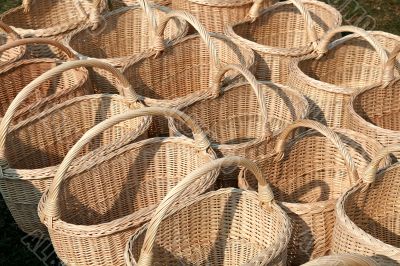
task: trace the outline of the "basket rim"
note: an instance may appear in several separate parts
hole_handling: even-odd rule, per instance
[[[187,1],[192,3],[206,6],[221,7],[237,7],[248,4],[253,4],[254,2],[254,0],[187,0]]]
[[[240,43],[245,45],[258,52],[260,52],[275,55],[296,57],[309,54],[313,52],[315,47],[310,42],[307,46],[288,48],[283,48],[271,46],[266,45],[257,43],[249,40],[237,34],[234,29],[237,26],[248,23],[252,23],[252,18],[246,18],[242,20],[231,24],[227,24],[224,29],[225,34]],[[328,29],[328,31],[341,25],[342,23],[342,16],[338,10],[327,4],[323,2],[314,0],[302,0],[302,4],[310,4],[318,6],[329,11],[334,19],[334,25]],[[259,17],[267,15],[272,12],[281,7],[287,5],[292,5],[292,3],[285,1],[287,2],[278,2],[275,4],[262,10]]]
[[[174,209],[170,210],[164,218],[168,218],[179,212],[183,209],[188,207],[201,201],[207,200],[209,198],[223,194],[227,194],[240,193],[242,196],[247,197],[255,201],[258,201],[258,193],[254,191],[243,190],[236,188],[222,188],[215,191],[208,192],[191,199],[186,203],[177,205]],[[279,243],[279,245],[274,245],[280,248],[277,251],[275,257],[270,258],[267,262],[275,260],[277,256],[283,252],[287,249],[292,231],[292,228],[289,216],[287,214],[277,202],[272,205],[272,207],[275,211],[276,216],[280,218],[283,223],[282,227],[283,229],[283,234],[277,239],[275,244]],[[136,263],[135,259],[130,256],[130,245],[140,237],[141,235],[146,233],[148,222],[139,228],[133,235],[128,238],[124,253],[125,261],[128,265],[133,265],[135,264],[128,264],[133,260],[134,263]],[[268,249],[263,249],[259,254]],[[274,246],[272,243],[270,247]]]

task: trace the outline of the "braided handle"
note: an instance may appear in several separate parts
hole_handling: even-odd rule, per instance
[[[271,204],[274,200],[273,192],[263,176],[261,171],[254,162],[244,158],[236,156],[228,157],[215,160],[199,168],[191,173],[178,183],[166,196],[162,201],[156,210],[154,215],[147,227],[147,231],[141,251],[141,254],[137,265],[144,266],[151,266],[153,257],[152,250],[155,242],[157,231],[164,217],[168,212],[168,211],[181,197],[184,192],[197,180],[211,171],[225,167],[236,165],[241,166],[252,172],[258,181],[258,190],[260,202],[263,204]]]
[[[15,40],[20,39],[20,36],[9,26],[2,21],[0,19],[0,27],[4,32],[10,36],[12,40]]]
[[[391,53],[385,65],[384,66],[384,70],[382,82],[383,83],[386,85],[387,85],[395,79],[395,69],[396,59],[399,54],[400,56],[400,44],[398,44]]]
[[[57,171],[48,192],[48,197],[45,204],[44,212],[46,217],[41,217],[44,219],[49,219],[54,220],[60,217],[58,202],[57,200],[59,196],[61,185],[70,166],[73,161],[78,155],[82,148],[95,137],[113,126],[125,121],[144,116],[154,116],[154,115],[171,117],[179,120],[188,125],[193,131],[194,138],[197,146],[203,150],[208,148],[210,144],[205,135],[197,124],[187,115],[177,110],[168,108],[156,107],[150,107],[126,112],[122,114],[116,115],[98,124],[86,132],[74,146],[72,147],[64,158]]]
[[[350,176],[350,180],[354,183],[359,180],[357,169],[349,152],[340,138],[334,131],[327,127],[316,121],[310,120],[299,120],[285,128],[284,130],[278,138],[275,148],[276,156],[276,160],[282,160],[284,156],[285,143],[291,134],[295,130],[301,127],[311,128],[320,133],[328,139],[338,150],[344,160],[345,165]]]
[[[185,11],[172,11],[166,15],[161,21],[157,29],[155,39],[155,44],[154,48],[158,55],[160,53],[165,49],[164,38],[164,33],[167,23],[173,18],[178,18],[182,19],[186,21],[194,27],[198,32],[200,36],[205,43],[210,53],[213,62],[217,69],[220,67],[220,61],[218,55],[217,49],[215,45],[212,41],[209,32],[205,28],[199,21],[198,19],[191,14]]]
[[[19,39],[1,46],[0,47],[0,54],[9,49],[19,46],[29,44],[45,44],[50,45],[55,47],[67,55],[68,58],[72,60],[77,60],[78,58],[74,55],[72,51],[62,44],[52,39],[42,38],[25,38],[23,39]]]
[[[315,50],[318,56],[318,58],[320,58],[326,53],[329,51],[329,45],[331,41],[337,34],[345,32],[351,32],[356,34],[365,39],[377,52],[382,62],[382,65],[386,63],[388,59],[387,55],[385,51],[377,41],[369,34],[364,30],[360,28],[352,26],[342,26],[337,28],[333,29],[327,33],[318,45]]]
[[[306,24],[306,28],[308,37],[311,42],[313,43],[317,41],[318,40],[318,36],[316,28],[313,20],[309,12],[301,0],[291,0],[287,1],[290,2],[299,10],[303,17]],[[253,21],[260,15],[260,11],[262,7],[262,4],[264,0],[254,0],[254,3],[249,12],[249,16]]]
[[[213,96],[218,97],[221,93],[221,89],[220,85],[223,78],[225,74],[229,71],[233,70],[238,72],[245,78],[252,88],[255,94],[260,107],[261,113],[263,119],[262,123],[264,124],[263,127],[266,130],[263,130],[263,136],[272,136],[272,133],[269,127],[268,120],[267,104],[266,103],[265,98],[262,92],[260,85],[253,74],[243,66],[235,64],[231,64],[227,65],[224,65],[214,77],[213,84]]]

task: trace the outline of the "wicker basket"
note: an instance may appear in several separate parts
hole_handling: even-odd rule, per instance
[[[83,134],[87,130],[103,120],[113,115],[142,107],[136,100],[130,89],[130,86],[122,74],[108,65],[97,61],[76,61],[65,63],[47,72],[26,86],[14,99],[3,118],[0,125],[0,161],[2,173],[0,177],[0,190],[6,203],[19,227],[25,232],[31,234],[45,234],[46,232],[37,215],[37,205],[42,193],[50,184],[60,163],[69,149]],[[127,96],[100,94],[77,97],[54,106],[41,113],[36,114],[10,128],[10,123],[20,104],[43,82],[61,74],[67,70],[85,66],[94,66],[106,69],[115,74],[121,82],[120,86],[121,92]],[[137,131],[144,131],[150,124],[150,118],[143,118],[129,121],[123,124],[117,125],[90,143],[80,155],[80,157],[91,151],[101,154],[106,151],[129,142],[138,135]],[[85,162],[84,157],[81,162]]]
[[[0,20],[13,27],[17,33],[23,37],[45,37],[54,38],[60,41],[67,34],[78,27],[89,23],[92,27],[96,28],[101,21],[100,14],[100,10],[95,2],[94,4],[89,0],[81,0],[77,1],[73,0],[24,0],[22,5],[15,8],[11,9],[0,15]]]
[[[123,73],[134,86],[135,91],[142,96],[146,105],[151,106],[160,106],[175,107],[181,104],[188,104],[200,98],[212,97],[212,77],[216,74],[223,64],[240,64],[247,68],[251,68],[254,62],[254,55],[251,50],[235,44],[225,36],[220,34],[209,34],[194,16],[184,11],[174,11],[170,13],[161,21],[157,31],[155,46],[155,51],[151,51],[144,53],[138,58],[132,59],[123,70]],[[191,35],[170,44],[166,44],[163,40],[164,30],[169,20],[175,18],[181,19],[190,23],[200,33],[197,35]],[[167,121],[155,118],[151,133],[156,136],[162,134],[168,133]],[[232,73],[228,73],[225,78],[224,82],[229,82],[237,76]]]
[[[361,177],[363,181],[345,192],[340,198],[336,206],[336,221],[333,234],[332,249],[332,254],[350,253],[354,253],[367,256],[371,256],[381,265],[399,265],[400,261],[400,247],[399,208],[399,186],[400,164],[395,164],[378,173],[377,171],[383,158],[394,152],[400,152],[400,144],[394,144],[383,149],[372,161]]]
[[[395,77],[395,67],[396,57],[400,52],[400,41],[399,44],[390,56],[385,68],[385,72],[381,83],[366,88],[354,94],[349,102],[349,106],[348,127],[378,140],[382,145],[386,146],[393,144],[400,143],[400,122],[399,118],[400,104],[399,98],[400,92],[400,76]],[[400,151],[395,157],[400,158]]]
[[[20,58],[24,56],[26,50],[26,46],[18,46],[20,47],[15,47],[12,49],[6,51],[0,52],[0,67],[3,65],[13,62],[20,59]],[[11,41],[14,41],[20,39],[19,35],[14,31],[7,25],[1,21],[0,22],[0,47],[4,45],[5,45]]]
[[[48,228],[53,245],[59,258],[68,265],[124,265],[124,248],[129,237],[145,222],[150,220],[157,205],[174,186],[185,176],[202,165],[216,159],[215,153],[209,148],[210,144],[201,130],[191,119],[181,112],[166,108],[154,107],[149,107],[116,116],[96,126],[86,133],[69,152],[60,166],[52,185],[44,195],[39,206],[39,215]],[[123,121],[146,115],[162,115],[185,121],[194,130],[195,140],[184,137],[153,138],[123,146],[107,156],[95,155],[79,168],[68,170],[72,161],[84,145],[103,131],[111,126]],[[197,182],[194,189],[186,195],[196,196],[208,189],[213,184],[208,180],[215,180],[218,172],[211,172],[208,177]]]
[[[214,77],[214,98],[201,100],[177,107],[190,116],[207,132],[213,147],[219,156],[236,155],[254,159],[268,154],[273,150],[276,138],[285,128],[296,120],[305,118],[308,112],[307,100],[299,93],[284,86],[266,82],[258,83],[249,71],[238,65],[227,65]],[[248,81],[232,83],[221,87],[220,81],[227,71],[237,71]],[[222,187],[233,186],[237,182],[236,178],[230,181],[229,176],[222,175],[219,183]],[[175,133],[191,134],[183,126],[176,123],[176,127],[170,124],[171,130]]]
[[[301,120],[289,126],[280,135],[275,148],[276,153],[257,160],[265,176],[267,176],[276,197],[282,202],[294,225],[294,229],[288,251],[289,262],[294,265],[298,265],[327,254],[330,249],[334,219],[334,206],[341,193],[356,183],[358,179],[357,169],[361,170],[366,167],[369,161],[382,147],[377,141],[356,132],[345,129],[336,129],[335,132],[319,123],[311,120]],[[286,140],[295,130],[302,127],[314,129],[306,131],[289,141]],[[243,187],[254,186],[251,179],[246,179],[238,183]],[[322,136],[315,132],[319,132]]]
[[[88,79],[88,71],[83,68],[70,70],[55,78],[39,84],[34,93],[31,94],[19,105],[18,110],[13,117],[13,124],[40,112],[66,100],[76,97],[92,93],[91,83]],[[0,84],[3,84],[2,94],[0,94],[0,117],[4,116],[10,104],[18,93],[33,80],[45,72],[62,63],[60,60],[48,58],[34,58],[32,59],[22,59],[4,66],[0,68]],[[50,45],[55,47],[64,53],[64,57],[73,60],[77,59],[68,48],[53,40],[41,38],[29,38],[27,39],[22,39],[12,42],[0,47],[0,54],[18,47],[32,46],[33,44]]]
[[[364,256],[353,254],[342,254],[340,255],[334,255],[322,257],[314,260],[307,263],[303,264],[303,266],[358,266],[379,266],[379,264],[372,258]]]
[[[346,108],[352,93],[381,81],[382,77],[383,69],[382,65],[386,63],[387,59],[387,53],[384,48],[391,51],[395,43],[394,40],[383,35],[378,32],[369,34],[361,29],[350,26],[343,26],[332,31],[322,40],[316,49],[316,53],[292,61],[290,65],[290,73],[288,85],[301,92],[309,99],[311,112],[309,117],[331,127],[346,127],[348,119],[348,108]],[[347,36],[329,45],[330,40],[336,35],[342,32],[355,32],[356,34]],[[380,36],[380,41],[374,38],[375,36]]]
[[[241,157],[226,157],[212,162],[196,170],[182,180],[175,188],[171,190],[160,204],[149,224],[144,226],[132,236],[127,245],[125,255],[127,264],[147,266],[158,265],[286,265],[286,253],[291,231],[290,222],[288,216],[275,201],[271,190],[260,170],[254,163]],[[179,201],[183,193],[193,186],[195,182],[204,179],[203,175],[213,170],[233,165],[247,168],[255,174],[259,183],[258,193],[231,188],[210,192],[191,200]],[[171,208],[178,200],[182,206],[171,212]]]
[[[263,80],[270,80],[285,85],[289,74],[289,63],[292,58],[298,57],[312,53],[318,40],[329,30],[337,27],[341,25],[342,19],[340,13],[332,7],[320,1],[308,0],[291,0],[284,2],[280,2],[260,12],[259,16],[254,22],[252,17],[236,23],[232,25],[228,25],[225,29],[226,34],[238,42],[251,48],[256,52],[257,78]]]
[[[247,17],[253,18],[257,17],[260,9],[268,7],[279,1],[277,0],[234,0],[236,1],[228,0],[171,0],[171,5],[173,9],[185,10],[189,11],[194,15],[195,15],[208,31],[213,32],[223,33],[226,25],[245,19]]]

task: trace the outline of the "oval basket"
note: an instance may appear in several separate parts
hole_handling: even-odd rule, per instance
[[[379,264],[372,258],[364,256],[353,254],[343,254],[339,255],[334,255],[322,257],[306,263],[301,266],[322,266],[320,265],[327,266],[379,266]]]

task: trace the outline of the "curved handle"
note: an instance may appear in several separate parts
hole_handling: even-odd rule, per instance
[[[153,257],[152,251],[156,237],[157,231],[164,217],[172,206],[179,200],[184,192],[197,180],[206,174],[213,170],[220,169],[220,168],[235,165],[241,166],[251,171],[258,180],[258,191],[259,199],[262,204],[272,204],[274,200],[273,192],[263,176],[261,171],[254,162],[244,158],[236,156],[228,157],[215,160],[195,170],[183,179],[172,189],[168,193],[157,208],[153,217],[149,223],[147,229],[139,260],[137,265],[144,266],[151,266]]]
[[[179,18],[185,20],[195,28],[205,43],[210,53],[212,59],[215,66],[219,69],[221,64],[219,59],[217,49],[214,43],[212,42],[211,37],[207,30],[201,24],[198,19],[191,14],[185,11],[172,11],[166,15],[161,21],[158,27],[156,32],[154,48],[158,55],[160,53],[165,49],[164,38],[164,33],[167,23],[173,18]]]
[[[10,35],[12,40],[15,40],[20,39],[20,36],[9,26],[2,21],[0,21],[0,27],[6,34]]]
[[[382,160],[383,160],[387,157],[392,153],[396,152],[400,152],[400,144],[393,144],[388,146],[381,149],[378,153],[372,160],[365,170],[362,176],[362,180],[366,183],[369,184],[374,182],[376,177],[377,171],[379,170],[379,166]]]
[[[11,121],[19,106],[31,93],[34,89],[47,80],[59,75],[64,72],[68,70],[77,68],[82,67],[94,67],[103,69],[110,72],[112,74],[120,81],[121,85],[120,92],[123,96],[128,97],[134,100],[139,100],[138,96],[133,90],[127,79],[125,77],[120,71],[108,64],[98,60],[92,59],[86,60],[69,61],[58,66],[46,72],[31,82],[24,88],[20,91],[11,103],[4,116],[0,124],[0,166],[7,166],[7,161],[4,153],[6,138]]]
[[[77,60],[78,58],[74,55],[72,51],[62,44],[52,39],[42,38],[25,38],[23,39],[19,39],[15,41],[6,44],[2,46],[0,46],[0,54],[7,50],[18,46],[30,44],[45,44],[50,45],[55,47],[67,55],[68,58],[72,60]]]
[[[394,79],[395,81],[395,69],[396,59],[399,54],[400,56],[400,44],[398,44],[391,53],[384,67],[384,71],[383,76],[382,83],[386,85],[383,86],[386,86],[392,82]]]
[[[157,21],[156,17],[153,12],[152,8],[147,0],[138,0],[139,4],[144,11],[150,23],[151,27],[154,33],[156,31],[157,27]]]
[[[264,128],[263,133],[263,137],[268,136],[269,137],[273,135],[269,126],[268,119],[267,105],[263,94],[259,84],[254,75],[247,69],[240,65],[232,64],[228,65],[224,65],[214,77],[213,84],[213,89],[212,87],[214,97],[218,97],[221,93],[220,85],[225,73],[232,70],[239,72],[244,78],[245,78],[252,88],[255,94],[260,107],[261,113],[263,119],[262,123],[264,124],[262,128]]]
[[[306,28],[308,37],[312,43],[316,42],[318,40],[318,36],[314,22],[310,14],[306,8],[301,0],[290,0],[287,2],[290,2],[299,10],[303,17],[306,25]],[[253,21],[260,15],[260,11],[264,0],[254,0],[254,3],[251,8],[248,15]]]
[[[276,156],[276,160],[278,161],[282,160],[284,156],[285,143],[293,131],[301,127],[311,128],[325,136],[338,150],[344,160],[344,162],[351,179],[350,181],[354,183],[358,181],[359,179],[358,173],[356,167],[350,154],[340,138],[334,131],[327,127],[316,121],[310,120],[299,120],[285,128],[284,130],[278,138],[275,148]]]
[[[46,218],[54,220],[59,218],[60,216],[57,199],[60,192],[61,186],[69,167],[84,146],[88,143],[95,137],[111,127],[127,120],[133,119],[138,117],[159,115],[162,116],[171,117],[179,120],[186,124],[192,130],[196,145],[202,150],[209,148],[210,144],[205,135],[197,124],[187,115],[177,110],[168,108],[156,107],[148,107],[126,112],[112,117],[98,124],[86,132],[70,150],[64,158],[57,171],[54,180],[49,188],[48,197],[45,206],[44,211]]]
[[[337,34],[345,32],[351,32],[357,34],[371,44],[371,45],[377,52],[383,64],[387,63],[388,57],[385,51],[377,41],[369,34],[364,30],[360,28],[352,26],[342,26],[337,28],[331,30],[331,31],[327,32],[323,39],[320,42],[316,48],[315,51],[318,56],[318,59],[322,57],[323,55],[329,51],[329,45],[331,41]]]

